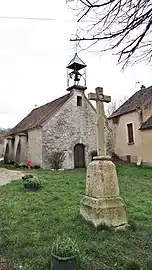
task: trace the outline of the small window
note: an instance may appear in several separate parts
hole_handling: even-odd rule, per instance
[[[82,97],[81,96],[77,96],[77,106],[82,106]]]
[[[129,124],[127,124],[128,138],[128,144],[133,144],[134,142],[133,129],[133,124],[131,123]]]

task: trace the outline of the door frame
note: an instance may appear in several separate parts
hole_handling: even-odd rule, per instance
[[[85,145],[82,143],[77,143],[76,145],[75,143],[73,150],[74,148],[74,168],[85,168],[86,167],[85,156]],[[75,150],[78,145],[80,147],[81,146],[83,150],[83,166],[77,166],[77,165],[76,162],[77,164],[75,154],[76,153]]]

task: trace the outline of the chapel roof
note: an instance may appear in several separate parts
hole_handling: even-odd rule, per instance
[[[54,116],[57,112],[64,104],[70,97],[70,94],[67,94],[55,100],[44,105],[34,109],[20,122],[12,129],[11,129],[7,135],[13,135],[18,134],[22,132],[26,132],[31,129],[41,127],[46,121]]]
[[[149,103],[152,102],[152,86],[151,86],[147,88],[142,88],[142,89],[138,91],[133,95],[124,103],[115,111],[112,114],[109,118],[109,119],[126,114],[136,110],[137,109],[142,108]]]

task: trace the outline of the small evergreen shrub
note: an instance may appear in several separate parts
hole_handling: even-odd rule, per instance
[[[57,236],[56,241],[53,243],[52,248],[52,254],[59,257],[64,258],[73,257],[77,257],[79,253],[78,245],[77,245],[76,241],[72,239],[69,237],[64,236],[64,237]]]

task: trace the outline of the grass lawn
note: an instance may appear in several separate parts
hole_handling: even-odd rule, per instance
[[[23,189],[23,181],[15,181],[5,186],[0,188],[0,253],[8,259],[14,267],[14,269],[19,269],[18,265],[22,265],[22,270],[44,270],[49,269],[48,264],[50,257],[52,243],[57,235],[68,235],[77,239],[79,245],[81,257],[81,265],[80,270],[92,270],[139,269],[137,268],[126,267],[129,262],[134,261],[143,269],[152,269],[152,263],[151,268],[147,268],[147,261],[152,259],[152,168],[139,168],[133,165],[121,165],[117,166],[121,194],[126,203],[128,216],[129,220],[133,222],[131,228],[124,232],[112,232],[105,230],[97,230],[92,226],[84,221],[79,214],[79,204],[81,199],[85,193],[85,170],[73,170],[61,172],[53,172],[38,170],[36,172],[42,180],[42,189],[38,192],[25,192]]]

